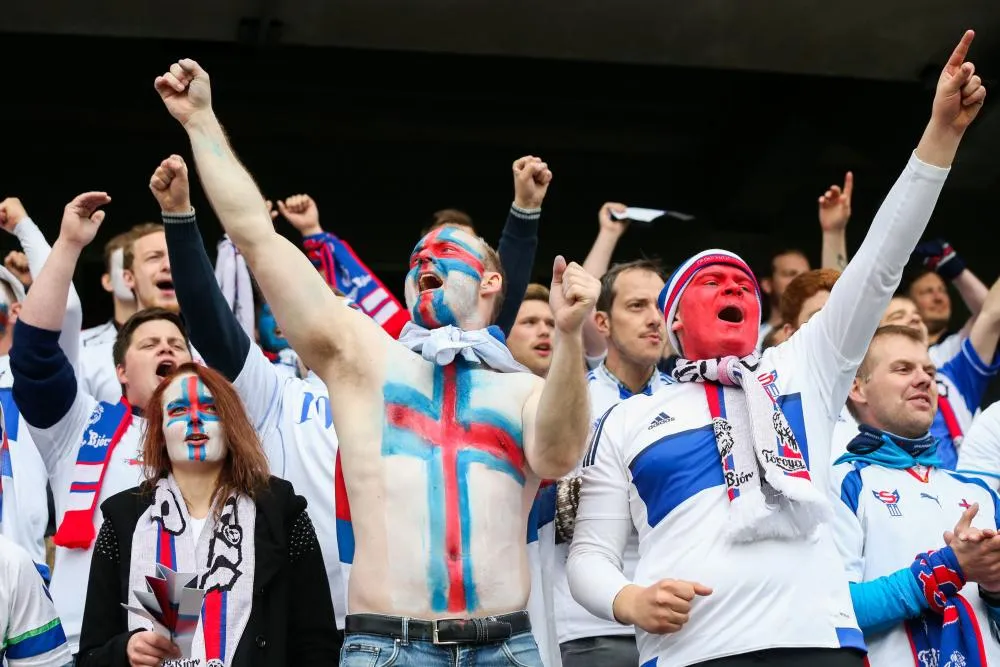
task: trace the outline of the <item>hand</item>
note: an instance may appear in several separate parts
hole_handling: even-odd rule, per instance
[[[67,242],[79,248],[86,246],[94,239],[101,224],[105,217],[105,212],[98,208],[109,203],[112,199],[104,192],[88,192],[79,195],[66,205],[62,219],[59,240]]]
[[[953,280],[967,268],[965,261],[960,257],[949,243],[942,239],[934,239],[917,244],[911,256],[922,261],[924,266],[940,275],[942,279],[949,282]]]
[[[32,284],[32,279],[27,258],[23,252],[17,251],[10,251],[4,259],[4,267],[8,269],[22,284],[27,289]]]
[[[172,155],[161,162],[150,179],[149,187],[159,204],[162,211],[168,213],[190,213],[193,209],[191,205],[188,174],[188,170],[183,158],[177,155]]]
[[[527,156],[519,159],[512,164],[515,194],[514,203],[518,208],[530,210],[540,208],[552,178],[552,172],[548,169],[548,165],[539,158],[534,156]]]
[[[819,199],[819,218],[822,232],[841,231],[845,229],[851,214],[851,202],[853,190],[853,172],[846,172],[843,189],[834,183]]]
[[[563,333],[571,334],[580,333],[585,319],[592,313],[601,289],[601,281],[592,276],[576,262],[568,264],[562,256],[556,256],[554,264],[550,295],[550,305],[555,316],[557,329]]]
[[[977,502],[963,512],[953,531],[945,531],[944,536],[945,542],[953,551],[967,581],[974,581],[984,586],[987,590],[995,590],[1000,587],[1000,539],[995,530],[989,529],[980,530],[971,526],[971,522],[978,512],[979,506]]]
[[[696,596],[706,596],[712,594],[712,589],[695,582],[665,579],[645,588],[635,586],[624,588],[615,601],[615,614],[621,622],[634,625],[652,634],[662,634],[678,632],[688,620],[692,602]],[[619,613],[619,598],[628,597],[622,600],[621,613]]]
[[[624,204],[612,202],[608,202],[603,205],[599,211],[598,215],[599,229],[601,233],[608,233],[616,237],[620,237],[627,228],[629,222],[627,219],[617,220],[611,217],[611,212],[624,213],[627,208]]]
[[[932,117],[931,122],[941,129],[947,129],[959,134],[963,133],[979,113],[986,95],[986,90],[980,77],[976,75],[974,64],[965,60],[975,35],[973,31],[967,30],[956,47],[940,75],[932,108]]]
[[[155,78],[154,85],[169,113],[182,124],[186,125],[194,117],[200,114],[212,113],[209,75],[198,63],[190,59],[183,59],[170,66],[169,71]]]
[[[285,201],[277,200],[277,207],[283,217],[304,236],[308,236],[322,232],[322,227],[320,226],[318,208],[313,199],[307,194],[289,196]]]
[[[11,197],[3,200],[0,204],[0,227],[9,233],[13,233],[14,229],[21,220],[28,216],[19,199]]]
[[[181,658],[180,649],[166,638],[152,631],[141,631],[132,635],[127,644],[127,657],[131,667],[159,667],[164,659]]]

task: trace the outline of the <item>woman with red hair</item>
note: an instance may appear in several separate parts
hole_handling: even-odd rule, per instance
[[[302,497],[296,495],[288,482],[270,476],[261,444],[233,387],[218,371],[187,363],[162,382],[149,402],[142,463],[147,479],[141,486],[116,494],[101,505],[104,519],[95,547],[86,602],[78,666],[167,666],[238,667],[249,665],[333,664],[340,648],[322,555]],[[161,564],[176,572],[197,574],[193,584],[206,592],[192,638],[174,643],[153,630],[153,622],[122,607],[142,608],[134,591],[147,591],[146,576],[156,576]]]

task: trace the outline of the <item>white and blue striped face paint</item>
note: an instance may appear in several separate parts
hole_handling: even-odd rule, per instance
[[[228,450],[225,434],[218,416],[214,397],[209,389],[195,373],[185,373],[173,378],[163,395],[163,426],[168,455],[172,463],[191,462],[217,463],[224,459]]]

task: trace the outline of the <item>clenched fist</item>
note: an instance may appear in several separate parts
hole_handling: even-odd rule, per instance
[[[283,201],[278,199],[277,204],[278,212],[304,236],[308,236],[322,232],[322,227],[320,226],[318,208],[314,200],[307,194],[291,195]]]
[[[171,65],[168,71],[154,80],[154,87],[171,115],[184,126],[198,114],[211,113],[211,91],[208,73],[195,61],[190,59],[183,59]]]
[[[81,249],[92,241],[105,217],[105,211],[98,209],[111,202],[111,198],[104,192],[88,192],[79,195],[66,205],[62,219],[59,240],[70,244]]]
[[[552,178],[552,173],[545,162],[534,156],[525,156],[514,162],[512,166],[514,178],[514,184],[515,194],[514,203],[517,207],[530,210],[540,208]]]
[[[693,600],[698,596],[706,596],[712,594],[712,589],[694,582],[665,579],[645,588],[633,585],[624,588],[614,600],[614,612],[617,619],[624,624],[632,624],[652,634],[662,634],[678,632],[688,620]]]
[[[192,211],[187,167],[183,159],[177,155],[172,155],[161,162],[150,179],[149,187],[163,212],[178,214],[188,213]]]
[[[23,252],[17,251],[10,251],[4,259],[4,267],[8,269],[22,284],[27,289],[33,281],[27,257]]]
[[[28,216],[19,199],[12,197],[3,200],[0,204],[0,227],[6,231],[12,233],[14,229],[21,220]]]
[[[576,262],[568,264],[562,256],[557,256],[554,263],[550,295],[550,305],[553,310],[557,328],[560,332],[570,334],[579,333],[585,320],[593,311],[600,293],[601,285],[600,281],[585,270]]]

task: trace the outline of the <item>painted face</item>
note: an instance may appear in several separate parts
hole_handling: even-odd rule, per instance
[[[757,297],[755,280],[745,272],[735,267],[723,265],[711,265],[697,272],[685,289],[678,304],[677,317],[672,326],[682,347],[682,355],[689,359],[708,359],[728,355],[746,356],[755,349],[760,323],[760,305]]]
[[[484,273],[484,254],[480,240],[465,231],[452,227],[441,227],[430,232],[418,242],[410,257],[410,269],[407,275],[405,290],[406,302],[414,322],[424,328],[433,329],[448,325],[461,326],[476,315],[479,298],[480,286]]]
[[[204,462],[213,463],[221,461],[225,458],[228,448],[224,432],[221,427],[212,393],[196,374],[188,373],[174,377],[163,395],[163,426],[168,455],[172,462]]]
[[[283,337],[269,305],[265,304],[262,308],[258,321],[258,332],[260,345],[266,351],[273,353],[277,353],[289,347],[288,341]]]

